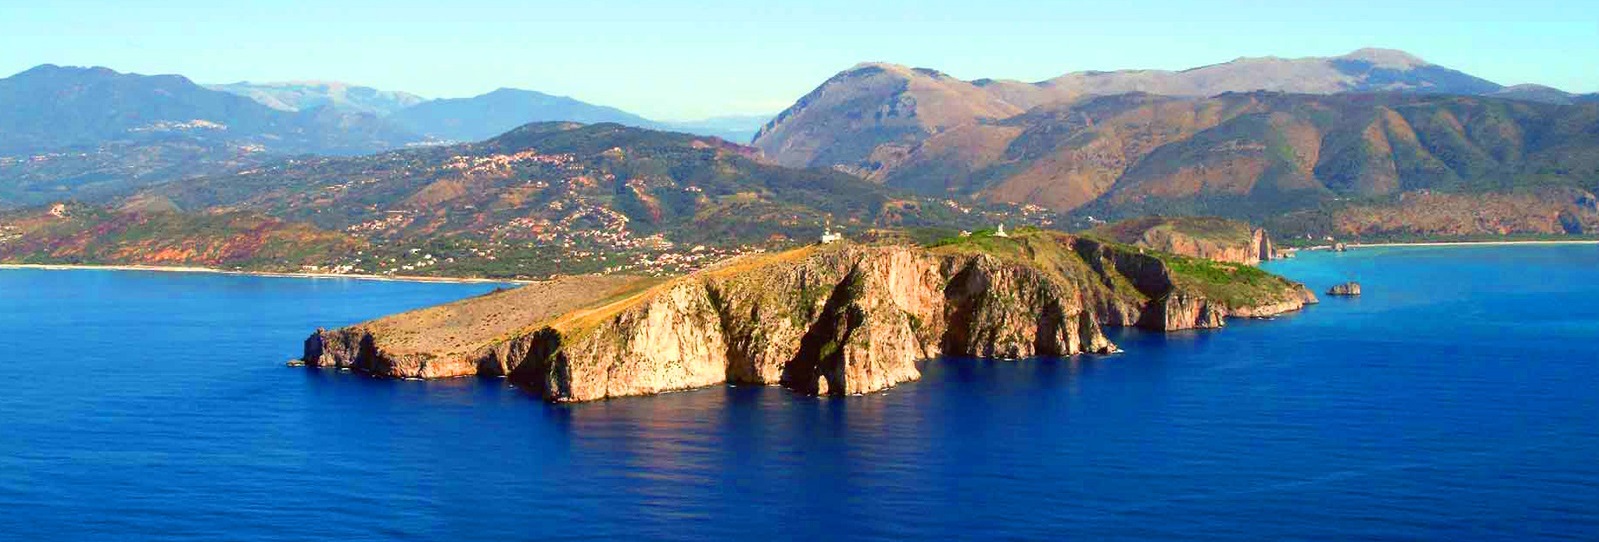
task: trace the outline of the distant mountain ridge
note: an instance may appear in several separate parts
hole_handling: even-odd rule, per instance
[[[1523,84],[1506,87],[1489,94],[1494,97],[1557,104],[1595,103],[1599,101],[1599,93],[1582,95],[1572,93],[1548,86],[1533,84]]]
[[[1599,106],[1550,104],[1481,97],[1420,95],[1391,93],[1318,95],[1257,92],[1225,94],[1211,98],[1177,98],[1137,94],[1100,97],[1037,109],[1005,120],[954,127],[933,135],[874,170],[869,179],[926,194],[955,194],[1110,217],[1146,214],[1217,214],[1258,219],[1340,198],[1387,197],[1418,190],[1485,192],[1544,186],[1570,186],[1599,190]]]
[[[1472,95],[1493,92],[1503,87],[1496,83],[1428,62],[1406,52],[1388,49],[1365,48],[1337,57],[1280,58],[1276,57],[1245,57],[1224,63],[1177,71],[1149,70],[1071,73],[1036,85],[1056,92],[1083,95],[1102,95],[1138,92],[1175,96],[1205,97],[1222,93],[1261,90],[1311,94],[1327,94],[1349,92],[1404,91],[1448,94]]]
[[[860,64],[833,76],[764,126],[753,144],[781,165],[832,169],[921,194],[1039,206],[1084,217],[1115,218],[1146,214],[1215,215],[1261,221],[1327,208],[1327,214],[1271,229],[1304,233],[1339,231],[1375,235],[1419,234],[1592,233],[1599,224],[1593,193],[1599,189],[1599,110],[1592,98],[1534,86],[1505,87],[1395,51],[1368,49],[1338,57],[1301,59],[1252,58],[1182,71],[1080,72],[1036,83],[988,80],[964,81],[935,70],[877,63]],[[1407,201],[1444,201],[1450,210],[1434,216]],[[1453,199],[1432,196],[1435,191],[1462,195]],[[1357,217],[1338,206],[1361,208]]]
[[[768,119],[768,115],[733,115],[686,121],[656,121],[614,107],[592,104],[573,98],[514,88],[501,88],[478,96],[429,100],[413,94],[334,82],[241,83],[208,87],[248,97],[278,110],[297,111],[319,107],[327,107],[387,117],[399,127],[417,134],[439,139],[462,142],[487,139],[529,122],[565,121],[587,123],[613,122],[641,128],[669,130],[718,137],[741,143],[748,143],[762,124]]]
[[[295,81],[291,82],[256,83],[242,82],[206,86],[211,89],[223,91],[247,97],[272,108],[291,112],[324,107],[332,107],[382,116],[425,102],[425,98],[405,92],[381,90],[338,82],[312,81]]]
[[[46,64],[0,80],[0,207],[38,204],[60,199],[118,194],[152,183],[201,174],[214,174],[257,163],[270,157],[299,154],[351,155],[423,143],[424,139],[371,115],[324,107],[292,112],[273,109],[245,97],[204,88],[181,76],[125,74],[105,68],[64,67]]]
[[[760,121],[749,117],[678,123],[657,122],[617,109],[531,91],[503,89],[477,97],[429,101],[412,94],[334,82],[244,83],[201,86],[182,76],[121,73],[104,67],[67,67],[44,64],[0,80],[0,208],[33,205],[67,199],[104,200],[157,182],[224,173],[292,155],[355,155],[412,146],[487,139],[531,121],[613,122],[646,128],[693,132],[747,143]]]
[[[395,112],[390,119],[409,130],[434,137],[463,142],[483,140],[506,132],[529,122],[565,121],[588,124],[609,122],[644,128],[657,127],[655,122],[613,107],[593,105],[576,99],[527,90],[503,88],[475,97],[432,100]]]
[[[204,88],[181,76],[125,74],[105,68],[82,68],[42,65],[0,81],[0,154],[37,152],[96,145],[110,141],[141,140],[151,141],[183,136],[204,139],[224,139],[280,152],[357,153],[399,146],[415,141],[415,136],[386,128],[373,117],[308,111],[297,114],[272,109],[246,98]]]
[[[792,166],[834,167],[869,175],[876,163],[893,158],[928,135],[950,127],[1012,117],[1039,106],[1070,102],[1089,97],[1136,93],[1181,97],[1208,97],[1228,92],[1273,91],[1309,94],[1392,91],[1438,94],[1479,95],[1501,91],[1502,85],[1428,62],[1398,50],[1362,49],[1343,56],[1285,59],[1273,57],[1247,58],[1180,71],[1136,70],[1076,72],[1036,83],[987,79],[964,81],[935,70],[882,63],[864,63],[835,75],[763,127],[753,143],[781,164]]]

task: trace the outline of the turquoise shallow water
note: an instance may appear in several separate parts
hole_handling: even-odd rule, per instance
[[[617,537],[802,539],[935,537],[957,539],[1599,539],[1599,246],[1380,249],[1307,255],[1269,267],[1321,289],[1337,281],[1359,279],[1368,293],[1359,299],[1331,299],[1305,312],[1268,321],[1239,321],[1218,332],[1115,334],[1126,353],[1109,357],[991,362],[950,358],[927,362],[924,380],[868,397],[817,401],[766,388],[721,388],[573,406],[549,406],[495,380],[389,381],[284,366],[308,331],[480,293],[491,286],[396,283],[93,271],[0,270],[0,540],[488,540]]]

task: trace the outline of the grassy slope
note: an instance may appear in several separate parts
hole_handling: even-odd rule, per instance
[[[1216,217],[1145,217],[1121,221],[1092,229],[1086,234],[1126,244],[1136,243],[1152,230],[1166,230],[1184,237],[1213,242],[1221,246],[1241,246],[1249,244],[1252,239],[1253,229],[1249,224],[1239,221]]]
[[[823,251],[840,249],[815,245],[774,253],[754,254],[736,258],[693,275],[669,279],[622,276],[577,276],[527,286],[391,316],[356,325],[377,335],[380,347],[393,354],[429,353],[446,356],[466,354],[549,326],[575,342],[625,311],[641,305],[685,281],[713,278],[737,288],[763,288],[762,270],[803,261]],[[953,256],[987,255],[1004,261],[1030,266],[1060,281],[1086,288],[1110,287],[1112,295],[1137,302],[1149,299],[1128,278],[1116,273],[1101,278],[1074,248],[1074,236],[1042,230],[1021,230],[1006,238],[993,237],[990,231],[948,240],[926,249],[934,255]],[[1151,254],[1170,269],[1177,285],[1231,306],[1280,300],[1294,291],[1295,284],[1249,266],[1236,266],[1166,254]],[[1140,253],[1137,247],[1112,244],[1112,250]]]
[[[659,279],[619,275],[586,275],[561,278],[553,281],[530,284],[445,304],[392,315],[357,325],[375,335],[378,347],[391,354],[429,353],[444,356],[469,354],[489,345],[530,333],[544,326],[579,313],[586,307],[604,306],[620,299],[629,299],[659,283]]]
[[[1143,249],[1122,243],[1104,240],[1108,247],[1127,253],[1147,254],[1164,262],[1178,287],[1191,289],[1206,297],[1234,307],[1286,300],[1298,290],[1295,283],[1248,265],[1223,263]],[[976,232],[971,237],[947,239],[932,247],[935,252],[962,254],[986,254],[1006,260],[1031,265],[1064,280],[1083,283],[1086,277],[1095,277],[1095,272],[1079,253],[1071,249],[1072,236],[1062,233],[1022,228],[1007,238],[994,237],[990,231]],[[1109,278],[1113,293],[1133,299],[1144,299],[1148,296],[1138,291],[1127,277],[1113,273]]]

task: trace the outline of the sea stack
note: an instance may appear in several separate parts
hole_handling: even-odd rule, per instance
[[[1327,291],[1327,295],[1336,296],[1357,296],[1361,295],[1361,285],[1357,282],[1351,281],[1333,286]]]

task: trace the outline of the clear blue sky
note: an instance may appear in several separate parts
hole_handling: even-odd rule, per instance
[[[1577,92],[1599,92],[1599,6],[1592,0],[1205,1],[833,0],[532,1],[468,0],[445,1],[363,0],[317,2],[233,0],[169,1],[0,0],[0,72],[11,74],[38,64],[99,65],[139,73],[182,73],[201,83],[303,79],[337,80],[437,97],[470,96],[504,86],[564,94],[666,120],[778,111],[829,76],[860,61],[877,60],[936,68],[965,79],[985,77],[1039,80],[1075,70],[1134,68],[1180,69],[1247,56],[1328,56],[1370,45],[1403,49],[1434,62],[1506,84],[1537,82]]]

